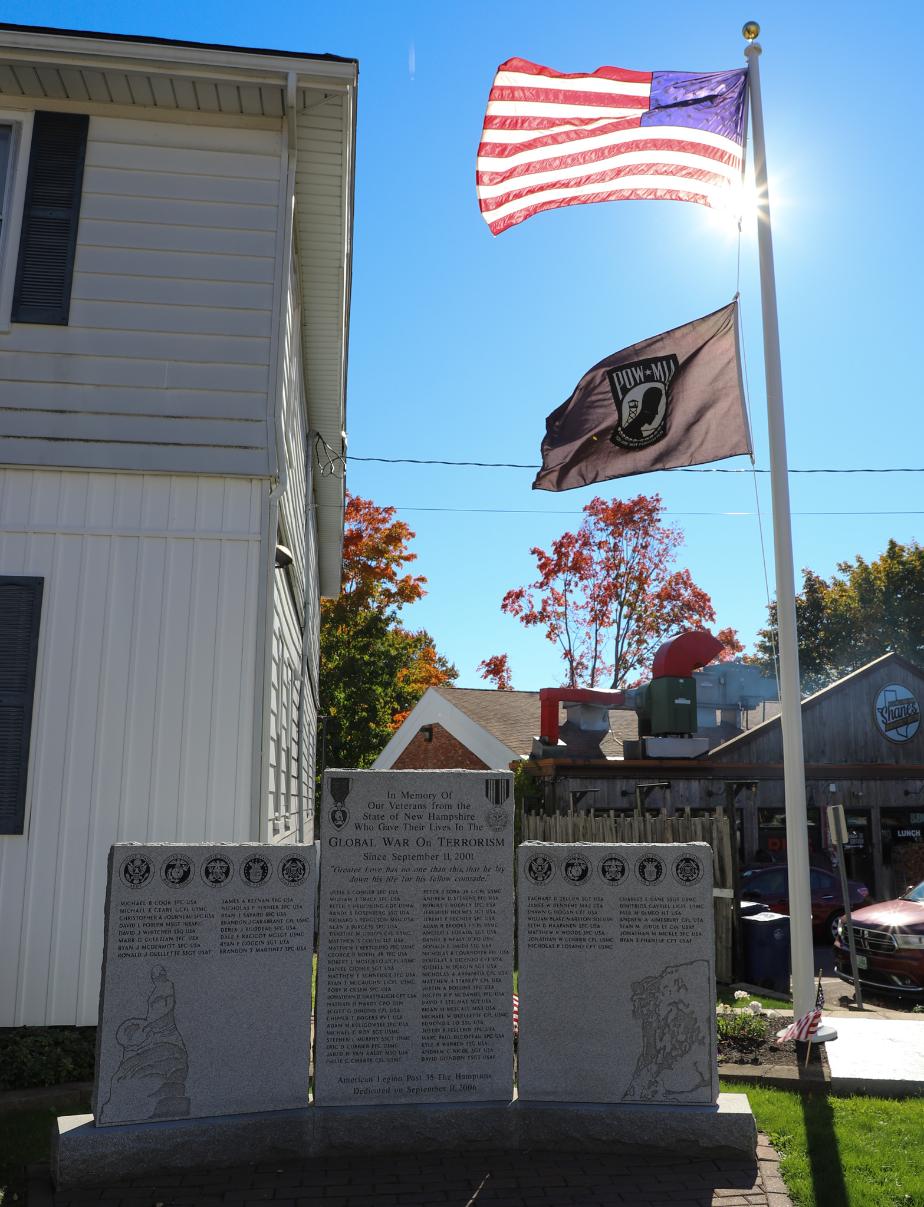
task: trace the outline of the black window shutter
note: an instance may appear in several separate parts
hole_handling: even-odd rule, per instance
[[[49,112],[35,113],[11,319],[15,322],[67,325],[68,319],[89,118],[85,115]]]
[[[30,577],[0,577],[0,834],[22,834],[23,829],[40,617],[44,579]]]

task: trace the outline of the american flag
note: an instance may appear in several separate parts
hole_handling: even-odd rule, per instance
[[[705,74],[661,71],[642,72],[604,66],[589,74],[564,74],[517,57],[500,65],[490,93],[477,162],[476,183],[480,209],[494,235],[541,211],[568,205],[623,199],[664,199],[689,201],[715,207],[727,205],[742,176],[747,69]]]
[[[512,1003],[513,1029],[514,1038],[518,1037],[519,1021],[519,999],[517,994],[513,994]]]
[[[820,977],[819,977],[814,1008],[784,1029],[777,1033],[774,1043],[781,1044],[789,1040],[794,1040],[803,1042],[811,1040],[817,1033],[820,1026],[825,999]]]

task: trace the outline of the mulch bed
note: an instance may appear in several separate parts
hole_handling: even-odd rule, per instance
[[[776,1032],[789,1025],[792,1020],[792,1015],[773,1014],[770,1019],[770,1034],[767,1040],[742,1043],[730,1040],[718,1040],[718,1062],[720,1075],[724,1065],[750,1066],[758,1068],[769,1066],[797,1069],[805,1065],[805,1047],[799,1053],[795,1041],[788,1041],[780,1045],[772,1042]],[[824,1044],[812,1044],[808,1065],[828,1069]]]

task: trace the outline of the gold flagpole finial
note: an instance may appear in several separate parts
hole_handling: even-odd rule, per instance
[[[752,42],[759,36],[760,30],[759,24],[755,21],[747,21],[742,28],[742,35],[747,41]]]

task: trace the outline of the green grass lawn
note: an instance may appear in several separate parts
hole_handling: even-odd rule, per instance
[[[766,1009],[782,1011],[791,1010],[792,1006],[791,1000],[783,1000],[755,993],[748,995],[747,1001],[756,1000]],[[745,1004],[745,998],[740,1001],[736,1000],[734,996],[734,990],[726,986],[717,985],[717,1005],[728,1005],[734,1007],[739,1007]]]
[[[746,1092],[760,1130],[767,1133],[782,1157],[781,1172],[796,1207],[924,1207],[924,1099],[894,1100],[864,1097],[837,1098],[821,1094],[805,1095],[722,1080],[723,1090]]]

